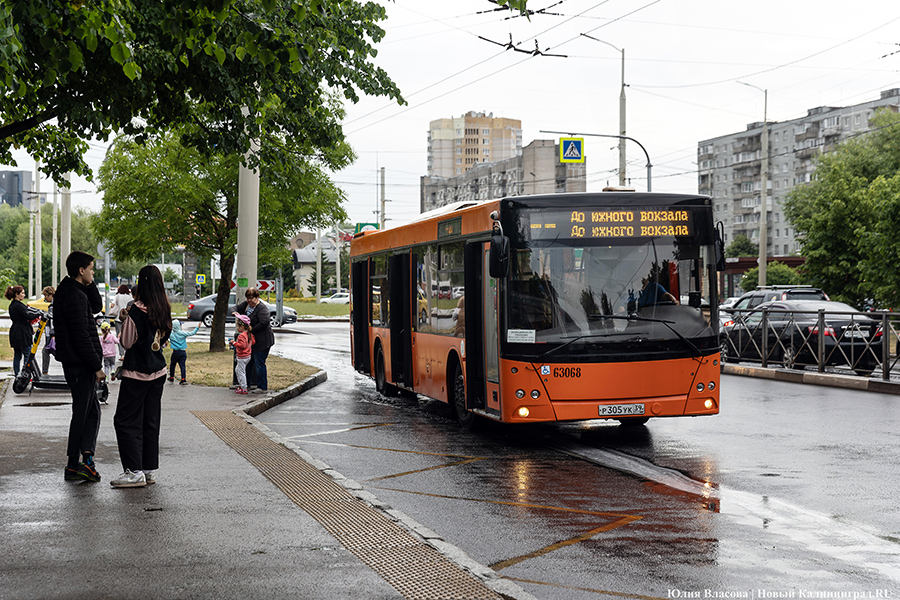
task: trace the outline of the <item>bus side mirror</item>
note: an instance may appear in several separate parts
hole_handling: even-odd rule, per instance
[[[509,238],[503,235],[495,234],[490,238],[489,263],[489,275],[493,278],[505,278],[509,272]]]
[[[715,253],[716,265],[717,271],[722,271],[726,269],[724,236],[724,226],[721,221],[716,224]]]

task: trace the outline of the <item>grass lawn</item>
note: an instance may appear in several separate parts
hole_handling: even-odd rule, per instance
[[[187,377],[189,383],[213,387],[228,387],[232,384],[233,364],[233,353],[230,351],[211,353],[206,343],[188,344]],[[296,383],[317,372],[319,369],[294,361],[271,355],[266,360],[269,389],[280,390]],[[0,360],[13,361],[13,350],[7,345],[0,344]],[[172,349],[166,348],[162,351],[168,364]],[[180,377],[180,369],[176,368],[176,375]]]

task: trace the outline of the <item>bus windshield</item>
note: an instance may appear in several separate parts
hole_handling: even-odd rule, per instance
[[[659,224],[641,234],[639,223],[593,231],[611,235],[596,235],[570,224],[569,211],[526,210],[520,213],[517,231],[512,238],[512,259],[506,297],[506,330],[503,337],[509,352],[543,357],[552,346],[560,346],[554,358],[570,360],[581,354],[622,356],[623,352],[652,355],[692,354],[717,347],[718,316],[708,300],[715,295],[715,264],[713,244],[692,229],[690,209],[668,212],[668,216],[683,217],[682,229],[675,224]]]

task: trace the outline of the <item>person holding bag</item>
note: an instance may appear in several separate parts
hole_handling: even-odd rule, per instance
[[[245,315],[249,317],[250,323],[250,330],[255,338],[251,354],[256,387],[255,393],[267,393],[268,387],[266,361],[271,348],[274,344],[274,334],[271,327],[269,310],[265,303],[261,302],[258,289],[250,286],[245,293],[246,301],[236,305],[234,315]]]
[[[161,349],[169,338],[172,328],[171,310],[160,271],[152,264],[140,269],[134,303],[123,318],[120,342],[126,350],[122,365],[121,382],[114,422],[123,473],[110,482],[116,488],[142,487],[156,482],[156,472],[159,466],[159,441],[161,414],[161,400],[167,373],[167,365]]]

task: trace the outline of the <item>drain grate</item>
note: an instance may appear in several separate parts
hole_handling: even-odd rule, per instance
[[[194,411],[194,415],[227,444],[257,468],[297,505],[307,512],[352,553],[376,572],[408,600],[501,600],[500,596],[432,547],[422,542],[384,514],[355,497],[325,474],[316,469],[291,450],[277,443],[230,411]]]

